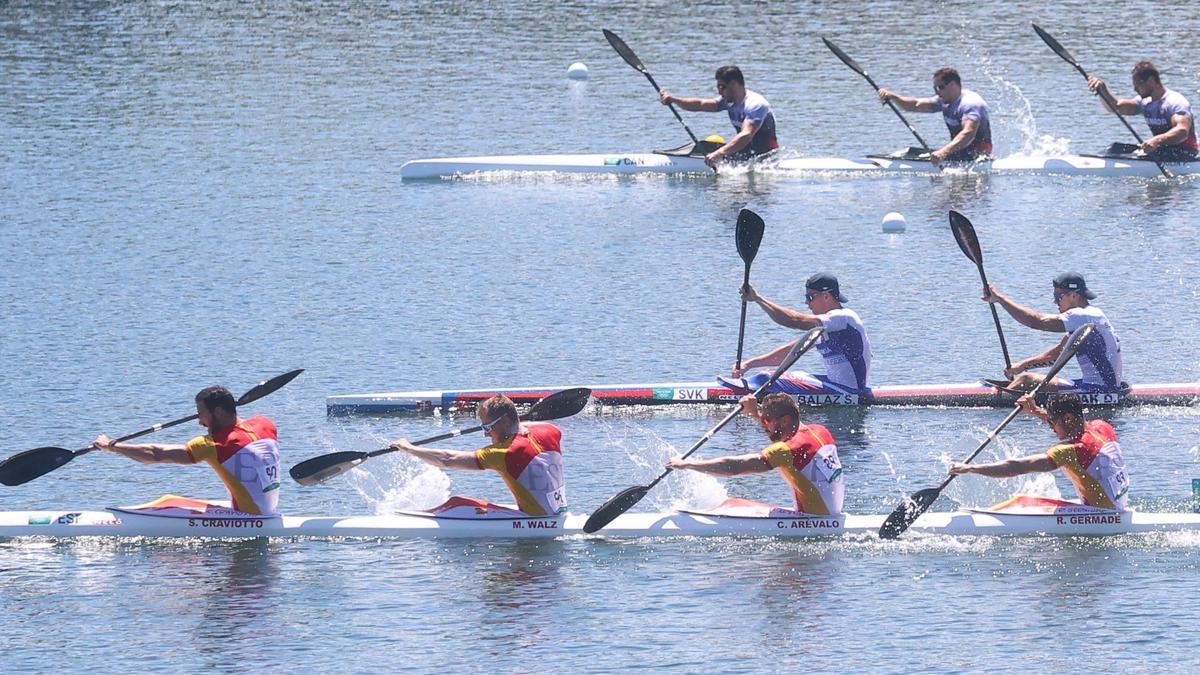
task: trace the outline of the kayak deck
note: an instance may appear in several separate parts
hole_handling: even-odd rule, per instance
[[[327,414],[333,416],[394,414],[468,411],[495,394],[504,394],[518,404],[531,404],[551,394],[578,386],[489,388],[372,393],[329,396],[326,401]],[[1017,396],[981,381],[955,384],[900,385],[872,387],[870,396],[819,391],[795,394],[802,407],[847,407],[889,405],[897,406],[980,407],[1011,407]],[[602,406],[706,404],[731,404],[741,396],[734,390],[711,381],[686,381],[667,383],[584,385],[591,390],[593,399]],[[1133,385],[1126,393],[1080,393],[1080,397],[1088,406],[1135,406],[1139,405],[1190,406],[1200,401],[1200,382]]]

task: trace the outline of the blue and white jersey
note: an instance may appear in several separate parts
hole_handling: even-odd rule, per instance
[[[951,139],[961,132],[965,119],[972,119],[976,121],[977,127],[975,138],[966,150],[981,153],[989,153],[993,150],[990,123],[990,117],[987,105],[983,98],[974,91],[962,89],[959,98],[948,104],[943,102],[940,97],[934,96],[923,100],[932,104],[943,116],[943,121],[947,126]]]
[[[1093,305],[1081,308],[1072,308],[1059,315],[1069,334],[1084,325],[1091,323],[1096,327],[1090,336],[1080,347],[1075,356],[1083,375],[1081,385],[1086,388],[1104,391],[1116,391],[1120,389],[1122,381],[1122,358],[1119,340],[1102,310]]]
[[[754,155],[764,154],[779,147],[776,135],[775,117],[769,103],[762,95],[747,89],[742,103],[732,104],[719,98],[718,109],[726,111],[736,133],[741,131],[744,121],[750,119],[756,130],[749,147],[750,153]]]
[[[872,356],[870,344],[860,317],[852,309],[839,308],[817,317],[825,330],[815,346],[822,355],[826,368],[826,377],[833,383],[853,391],[861,391],[868,388],[868,378]]]
[[[1187,99],[1181,94],[1167,88],[1165,93],[1157,102],[1151,98],[1134,97],[1137,103],[1138,111],[1144,115],[1146,121],[1152,132],[1156,135],[1167,132],[1173,127],[1172,118],[1176,115],[1182,115],[1188,118],[1190,122],[1189,136],[1179,144],[1194,152],[1198,150],[1194,116]]]

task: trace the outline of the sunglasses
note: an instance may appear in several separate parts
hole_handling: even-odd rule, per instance
[[[480,422],[481,427],[485,433],[489,432],[497,425],[507,417],[507,415],[501,415],[495,419],[490,422]]]
[[[1061,291],[1055,290],[1053,294],[1053,298],[1055,303],[1061,301],[1065,297],[1067,293],[1070,293],[1074,291],[1067,290]]]
[[[933,87],[935,93],[939,93],[946,88],[952,83],[949,82],[943,82],[945,83],[935,84]]]
[[[816,291],[816,293],[810,292],[806,292],[805,297],[806,302],[811,302],[816,298],[818,294],[828,292],[826,291]]]

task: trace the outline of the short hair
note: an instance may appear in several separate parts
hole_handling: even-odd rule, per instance
[[[1053,394],[1047,398],[1046,409],[1049,417],[1056,420],[1066,414],[1072,414],[1082,418],[1084,414],[1084,409],[1081,400],[1076,396],[1072,394]]]
[[[957,70],[952,67],[943,67],[934,72],[934,76],[940,84],[946,84],[950,82],[958,83],[961,87],[961,79]]]
[[[478,407],[478,415],[481,417],[486,417],[489,423],[505,416],[509,416],[515,422],[518,418],[516,407],[512,400],[502,394],[497,394],[486,400]]]
[[[1147,80],[1152,76],[1161,83],[1160,75],[1153,63],[1148,60],[1142,60],[1135,65],[1132,70],[1132,74],[1134,81],[1143,82]]]
[[[224,387],[219,385],[213,385],[200,390],[196,395],[194,400],[198,403],[202,403],[207,410],[211,413],[215,412],[218,408],[223,409],[231,413],[236,413],[237,404],[236,400],[230,391]]]
[[[744,77],[739,67],[735,65],[726,65],[717,69],[715,77],[719,81],[724,83],[735,81],[744,87]]]
[[[795,397],[786,393],[781,392],[778,392],[767,395],[761,402],[762,414],[764,418],[777,419],[789,415],[799,421],[799,407]]]

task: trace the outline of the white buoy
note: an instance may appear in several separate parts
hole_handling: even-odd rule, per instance
[[[889,212],[882,218],[882,231],[886,233],[904,232],[906,228],[906,220],[904,216],[897,212]]]
[[[575,62],[570,65],[567,72],[568,78],[576,80],[586,80],[589,76],[589,72],[587,66],[580,62]]]

